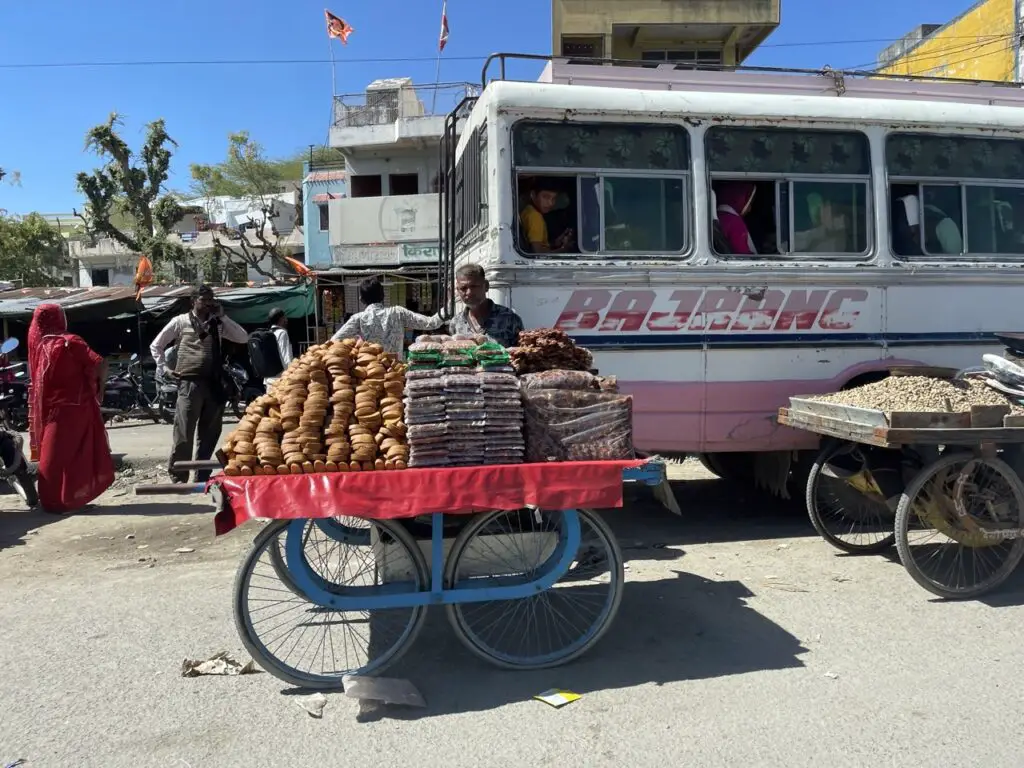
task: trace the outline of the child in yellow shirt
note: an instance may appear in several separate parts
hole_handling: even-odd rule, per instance
[[[556,204],[558,192],[547,188],[540,183],[530,191],[530,201],[520,213],[520,220],[524,234],[532,252],[539,253],[566,252],[572,243],[573,229],[568,229],[557,238],[554,244],[549,243],[548,227],[543,215],[553,210]]]

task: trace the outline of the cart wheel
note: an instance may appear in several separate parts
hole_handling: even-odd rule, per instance
[[[577,658],[597,643],[609,627],[621,602],[624,573],[622,554],[608,525],[592,511],[547,512],[523,510],[490,512],[475,518],[457,538],[446,563],[445,584],[448,589],[472,586],[486,589],[487,579],[531,581],[543,575],[542,567],[552,565],[557,558],[553,556],[571,525],[580,524],[580,544],[570,569],[549,589],[521,599],[450,604],[446,610],[455,633],[474,654],[500,667],[517,670],[550,668]]]
[[[236,576],[234,591],[235,624],[245,648],[264,669],[276,677],[297,687],[321,690],[342,690],[342,677],[347,674],[375,675],[398,659],[414,641],[426,616],[426,607],[344,612],[322,607],[283,587],[271,554],[281,546],[291,525],[304,536],[309,521],[298,520],[272,522],[257,535],[251,550],[244,556]],[[328,582],[332,592],[342,592],[345,587],[370,587],[380,585],[374,546],[338,542],[329,555],[313,558],[306,540],[303,553],[310,564],[317,563],[313,573]],[[372,521],[372,525],[386,544],[395,548],[388,556],[405,565],[412,589],[427,590],[430,579],[423,555],[405,531],[387,521]]]
[[[896,519],[896,543],[901,562],[914,580],[925,589],[943,598],[965,599],[979,596],[1004,582],[1012,573],[1024,555],[1024,540],[1017,533],[1024,523],[1024,486],[1015,472],[1002,459],[977,457],[969,452],[946,455],[921,471],[908,486],[899,503]]]
[[[326,589],[331,588],[331,573],[323,567],[330,559],[332,552],[337,550],[338,543],[365,546],[370,544],[372,522],[355,516],[306,520],[303,532],[303,555],[314,576],[320,579],[320,586]],[[269,548],[268,552],[271,563],[279,579],[297,596],[304,599],[304,594],[292,577],[287,567],[285,551],[286,536],[282,535],[278,537],[276,546]]]
[[[811,523],[822,538],[837,549],[854,554],[865,554],[883,551],[891,547],[894,541],[894,513],[886,501],[887,494],[881,490],[875,477],[869,472],[864,450],[856,444],[831,441],[824,447],[810,470],[806,487],[806,504]],[[892,478],[888,478],[883,488],[890,487]]]

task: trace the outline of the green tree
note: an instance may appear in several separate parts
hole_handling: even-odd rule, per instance
[[[167,239],[172,227],[184,217],[186,211],[174,196],[165,191],[173,149],[178,146],[167,134],[164,121],[159,119],[147,124],[144,143],[138,154],[134,154],[116,130],[123,124],[118,114],[113,112],[106,123],[94,127],[86,133],[86,149],[93,152],[104,161],[103,166],[89,173],[81,172],[76,176],[78,188],[88,199],[83,213],[74,212],[85,224],[87,233],[94,239],[97,235],[111,238],[133,253],[147,255],[155,265],[187,261],[187,252],[181,245]]]
[[[287,254],[279,247],[275,221],[279,213],[276,195],[281,192],[283,183],[298,179],[284,176],[290,170],[282,162],[268,159],[262,147],[245,131],[229,134],[227,156],[223,162],[211,165],[195,164],[190,166],[193,193],[201,197],[226,196],[249,199],[259,214],[253,230],[255,244],[244,237],[232,239],[225,235],[214,233],[213,238],[216,256],[228,263],[242,264],[266,277],[273,277],[274,270],[291,275],[294,271],[286,259]]]
[[[59,270],[66,265],[64,241],[58,229],[37,213],[32,213],[25,216],[12,216],[0,215],[0,279],[19,283],[27,287],[42,287],[58,285],[63,281]]]

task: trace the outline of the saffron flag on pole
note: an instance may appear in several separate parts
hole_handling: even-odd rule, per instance
[[[325,9],[325,15],[327,26],[328,37],[340,39],[343,44],[347,45],[348,38],[354,30],[349,24],[339,17],[336,16],[329,11]]]
[[[443,52],[448,40],[449,32],[449,28],[446,8],[447,10],[447,0],[443,0],[440,35],[439,38],[439,52]]]
[[[135,299],[140,302],[143,290],[153,282],[154,276],[152,263],[145,255],[141,255],[138,263],[134,282],[136,289]]]

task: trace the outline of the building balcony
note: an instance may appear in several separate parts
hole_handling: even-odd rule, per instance
[[[553,49],[555,55],[624,60],[680,60],[680,66],[710,64],[731,66],[741,64],[780,23],[780,0],[631,0],[554,0],[552,7]]]
[[[331,246],[343,246],[411,243],[429,241],[437,242],[439,236],[438,217],[439,195],[435,193],[425,194],[336,199],[329,201],[329,242]]]
[[[329,140],[330,146],[343,151],[399,145],[411,147],[436,144],[443,134],[446,116],[467,96],[478,92],[473,86],[463,83],[440,84],[416,87],[408,77],[373,82],[364,94],[335,96],[332,123]]]

